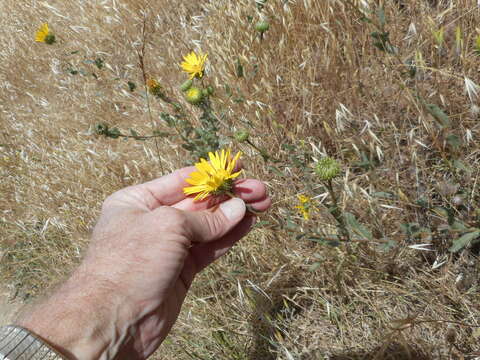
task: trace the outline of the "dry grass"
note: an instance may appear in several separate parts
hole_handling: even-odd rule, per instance
[[[479,228],[479,194],[480,130],[476,94],[465,92],[465,77],[479,84],[478,58],[473,49],[479,11],[474,1],[410,0],[384,1],[387,27],[398,54],[385,54],[372,45],[373,24],[360,21],[360,15],[347,0],[268,0],[262,13],[272,25],[261,43],[246,16],[260,17],[253,0],[185,2],[133,0],[77,1],[0,1],[0,131],[0,224],[3,254],[1,272],[4,282],[19,299],[35,296],[66,275],[79,260],[104,198],[119,188],[150,179],[183,165],[187,154],[173,137],[159,140],[160,162],[153,143],[107,139],[93,135],[92,127],[101,120],[123,129],[133,127],[142,134],[152,129],[142,91],[137,52],[142,43],[141,26],[147,18],[146,67],[148,74],[159,79],[170,94],[181,97],[178,87],[185,77],[177,68],[183,54],[194,48],[209,53],[209,79],[216,84],[216,106],[224,110],[221,134],[228,136],[238,129],[249,129],[254,143],[269,150],[279,160],[276,171],[246,144],[237,145],[246,153],[247,174],[267,181],[275,206],[263,220],[268,221],[217,264],[198,277],[174,331],[163,346],[158,359],[466,359],[480,356],[478,250],[474,246],[456,255],[447,252],[455,235],[444,217],[426,208],[450,207],[455,217]],[[298,193],[321,195],[326,191],[311,175],[311,163],[327,153],[343,162],[344,176],[336,182],[342,206],[372,231],[375,241],[355,244],[353,255],[347,255],[343,247],[333,248],[294,237],[300,232],[311,232],[312,223],[327,227],[336,223],[321,204],[312,222],[303,222],[292,207]],[[33,35],[39,24],[47,20],[59,38],[54,46],[33,43]],[[441,130],[417,96],[442,108],[450,117],[451,125]],[[410,239],[399,230],[401,224],[414,222],[433,231]],[[408,77],[405,61],[417,58],[417,75]],[[248,76],[238,80],[235,75],[235,60],[240,59]],[[376,245],[384,239],[395,240],[398,246],[385,252]],[[432,33],[444,27],[445,41],[440,49]],[[152,109],[155,120],[164,105],[153,100]],[[415,243],[428,243],[430,252],[409,248]],[[140,88],[132,94],[128,91],[127,81],[134,81]],[[103,58],[104,69],[84,61]],[[447,141],[451,135],[457,135],[461,145],[453,146]],[[463,41],[456,44],[455,27],[460,26]],[[223,90],[227,83],[235,94],[230,99]],[[374,9],[379,1],[357,1]],[[464,197],[462,207],[455,202],[455,196]],[[458,169],[458,160],[470,170]],[[309,269],[316,261],[321,264],[314,270]],[[287,220],[298,225],[290,230]],[[70,69],[84,72],[72,76]],[[246,101],[231,101],[242,96]]]

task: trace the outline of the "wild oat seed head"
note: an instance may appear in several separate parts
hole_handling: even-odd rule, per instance
[[[234,172],[235,166],[242,153],[238,152],[232,160],[231,155],[231,149],[223,150],[209,153],[209,161],[202,158],[199,163],[195,164],[197,171],[191,173],[190,178],[186,178],[186,182],[191,185],[183,189],[184,193],[188,195],[196,195],[194,200],[202,200],[211,195],[216,196],[228,193],[233,189],[233,180],[239,176],[242,171]]]
[[[334,159],[329,157],[325,157],[320,159],[316,165],[315,171],[319,178],[323,181],[327,181],[331,180],[339,175],[341,170],[339,163]]]
[[[203,55],[201,54],[197,55],[193,50],[192,52],[185,56],[184,55],[184,60],[181,64],[182,69],[190,75],[190,79],[194,79],[195,77],[202,78],[205,68],[205,64],[208,54]]]

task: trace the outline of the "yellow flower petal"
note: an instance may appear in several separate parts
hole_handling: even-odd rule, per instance
[[[202,158],[199,162],[195,164],[196,171],[192,172],[186,182],[193,186],[186,186],[183,190],[186,195],[192,195],[197,194],[193,200],[202,200],[211,195],[219,195],[231,191],[233,179],[237,178],[241,173],[241,171],[233,173],[236,163],[241,155],[240,151],[232,160],[230,156],[230,149],[223,150],[208,154],[210,162]]]

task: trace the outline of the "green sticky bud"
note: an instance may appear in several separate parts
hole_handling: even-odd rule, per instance
[[[208,95],[213,95],[214,91],[214,88],[212,86],[208,86],[207,89]]]
[[[196,87],[191,87],[186,93],[186,100],[190,103],[196,105],[202,102],[203,98],[203,95],[202,90]]]
[[[338,176],[341,171],[339,163],[335,159],[328,157],[326,157],[319,160],[315,168],[315,173],[317,174],[321,181],[329,181]]]
[[[266,32],[269,28],[269,23],[265,21],[260,21],[256,23],[255,28],[255,29],[261,33],[262,33]]]
[[[181,84],[180,89],[183,93],[184,92],[188,90],[192,87],[193,83],[194,82],[190,79],[186,81],[182,84]]]

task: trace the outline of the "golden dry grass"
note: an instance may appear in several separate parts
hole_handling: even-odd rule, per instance
[[[475,246],[457,254],[447,252],[455,236],[445,217],[425,209],[449,205],[457,218],[479,228],[479,136],[480,130],[476,95],[465,91],[465,77],[479,84],[478,59],[473,50],[479,11],[474,1],[399,0],[395,1],[268,0],[261,14],[252,0],[187,2],[132,0],[76,1],[0,1],[0,131],[0,226],[2,237],[1,278],[17,299],[28,300],[64,277],[80,259],[104,198],[121,187],[146,181],[183,165],[188,154],[174,137],[159,140],[160,162],[154,143],[117,140],[95,136],[93,126],[101,120],[125,130],[133,126],[140,134],[151,131],[136,53],[143,43],[142,26],[146,18],[146,72],[160,80],[169,93],[181,98],[178,86],[185,78],[177,66],[184,54],[195,48],[209,53],[208,79],[216,85],[215,104],[223,113],[221,134],[229,136],[237,129],[249,129],[254,143],[265,148],[279,160],[275,169],[246,144],[235,144],[246,153],[247,175],[265,180],[275,203],[261,226],[217,264],[198,277],[174,331],[162,347],[158,359],[469,359],[479,355],[479,262]],[[322,203],[310,224],[302,221],[292,208],[299,193],[322,195],[326,190],[309,175],[314,161],[327,153],[343,163],[343,177],[336,181],[342,206],[371,230],[376,241],[356,243],[353,254],[295,237],[300,232],[309,233],[313,223],[328,229],[336,223]],[[372,46],[374,25],[363,21],[352,5],[374,9],[383,4],[392,43],[399,49],[397,54],[387,54]],[[41,22],[48,22],[58,37],[56,45],[34,44],[33,34]],[[442,108],[450,117],[451,125],[442,131],[417,96]],[[266,15],[271,27],[261,43],[247,16],[256,21]],[[410,222],[435,230],[409,239],[399,227]],[[376,246],[384,239],[396,240],[397,247],[385,252]],[[246,76],[238,80],[234,72],[237,57],[244,64]],[[410,59],[417,59],[417,75],[409,77],[405,63]],[[435,42],[433,33],[444,27],[445,38],[441,48]],[[164,109],[160,101],[152,101],[153,119]],[[416,243],[429,243],[429,252],[408,247]],[[90,60],[102,57],[106,66],[99,70]],[[225,83],[233,89],[235,101],[224,93]],[[453,146],[446,140],[455,134],[462,144]],[[137,92],[128,92],[128,80],[138,84]],[[456,42],[455,31],[460,26],[462,42]],[[463,206],[455,205],[454,196],[462,197]],[[291,230],[286,219],[298,225]],[[469,170],[458,169],[458,161]],[[312,272],[310,265],[320,263]]]

